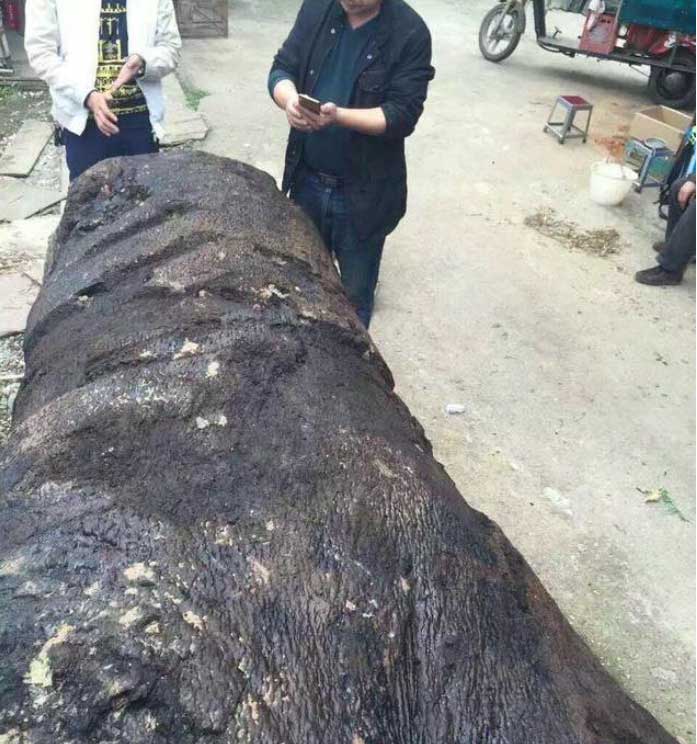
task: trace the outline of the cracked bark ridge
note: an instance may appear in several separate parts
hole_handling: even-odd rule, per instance
[[[498,527],[468,506],[432,453],[423,431],[394,392],[389,372],[347,302],[318,235],[303,215],[278,192],[271,177],[243,164],[199,153],[179,153],[104,162],[73,184],[43,289],[31,315],[26,344],[27,379],[19,395],[14,433],[0,460],[0,738],[3,744],[136,744],[249,742],[272,744],[665,744],[675,741],[608,676]]]

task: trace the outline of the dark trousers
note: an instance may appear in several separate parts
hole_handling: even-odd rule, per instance
[[[309,216],[319,231],[327,247],[338,262],[343,286],[361,321],[365,327],[369,327],[374,304],[374,297],[385,239],[383,234],[365,241],[360,239],[353,225],[342,184],[336,179],[327,178],[313,172],[304,171],[299,174],[290,196]]]
[[[687,208],[683,210],[678,201],[678,193],[685,182],[692,179],[678,179],[671,187],[669,207],[668,225],[666,231],[666,245],[658,257],[658,263],[667,271],[682,273],[689,262],[695,254],[695,241],[696,237],[695,220],[695,198],[689,201]]]
[[[144,118],[135,125],[127,125],[119,121],[120,134],[108,137],[101,133],[93,120],[89,120],[85,130],[82,135],[78,136],[67,130],[63,131],[63,139],[66,149],[66,157],[71,182],[80,176],[83,172],[102,160],[114,157],[147,154],[159,151],[159,145],[153,134],[149,120]]]

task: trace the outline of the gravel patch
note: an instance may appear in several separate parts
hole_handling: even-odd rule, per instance
[[[49,91],[24,91],[17,87],[0,87],[0,153],[11,148],[22,123],[27,119],[35,119],[43,121],[51,121],[50,109],[51,105]],[[27,185],[55,190],[61,190],[61,167],[64,156],[64,147],[55,147],[52,137],[47,143],[32,171],[24,181]],[[45,214],[57,214],[60,210],[60,204],[45,210]]]
[[[589,230],[581,228],[576,224],[566,220],[560,219],[554,209],[542,209],[525,218],[524,224],[542,234],[557,241],[570,250],[583,252],[594,256],[605,257],[619,253],[622,246],[620,234],[614,228]]]
[[[16,133],[26,119],[36,119],[44,121],[51,121],[50,111],[51,101],[48,90],[32,91],[25,91],[16,86],[1,86],[0,91],[0,150],[3,150],[7,143],[8,139]]]

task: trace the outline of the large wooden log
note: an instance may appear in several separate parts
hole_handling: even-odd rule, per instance
[[[0,739],[3,744],[258,742],[262,744],[666,744],[675,741],[609,677],[496,524],[469,507],[433,455],[422,430],[395,393],[389,372],[351,310],[318,235],[305,217],[278,192],[271,177],[243,164],[198,153],[177,152],[165,156],[106,161],[74,184],[56,239],[53,264],[31,316],[26,343],[27,379],[19,395],[13,436],[2,456],[0,482]]]

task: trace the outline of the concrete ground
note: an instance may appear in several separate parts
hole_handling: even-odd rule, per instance
[[[683,286],[666,290],[635,285],[632,272],[654,264],[650,244],[662,234],[651,192],[629,197],[621,208],[602,208],[589,201],[589,164],[606,156],[601,144],[623,139],[633,112],[649,105],[643,76],[617,64],[566,58],[539,50],[529,32],[512,58],[498,66],[482,60],[477,47],[477,25],[492,1],[419,0],[414,4],[432,28],[437,74],[423,120],[409,144],[410,200],[408,216],[388,242],[372,335],[395,373],[398,390],[427,430],[437,453],[469,502],[495,519],[526,557],[576,627],[630,693],[685,742],[694,742],[695,541],[694,444],[694,271],[690,268]],[[199,107],[213,129],[203,147],[216,153],[245,160],[280,176],[286,132],[285,119],[265,95],[265,80],[271,57],[289,29],[299,0],[233,1],[230,39],[186,42],[183,74],[190,84],[211,93]],[[586,229],[615,228],[621,236],[620,252],[605,258],[570,249],[524,224],[525,218],[544,208],[554,208],[560,219]],[[561,145],[541,131],[551,104],[559,93],[582,94],[594,104],[593,142]],[[663,488],[670,503],[647,503],[645,492]],[[464,403],[464,416],[446,416],[444,405]],[[566,31],[574,19],[559,13],[555,22]]]

